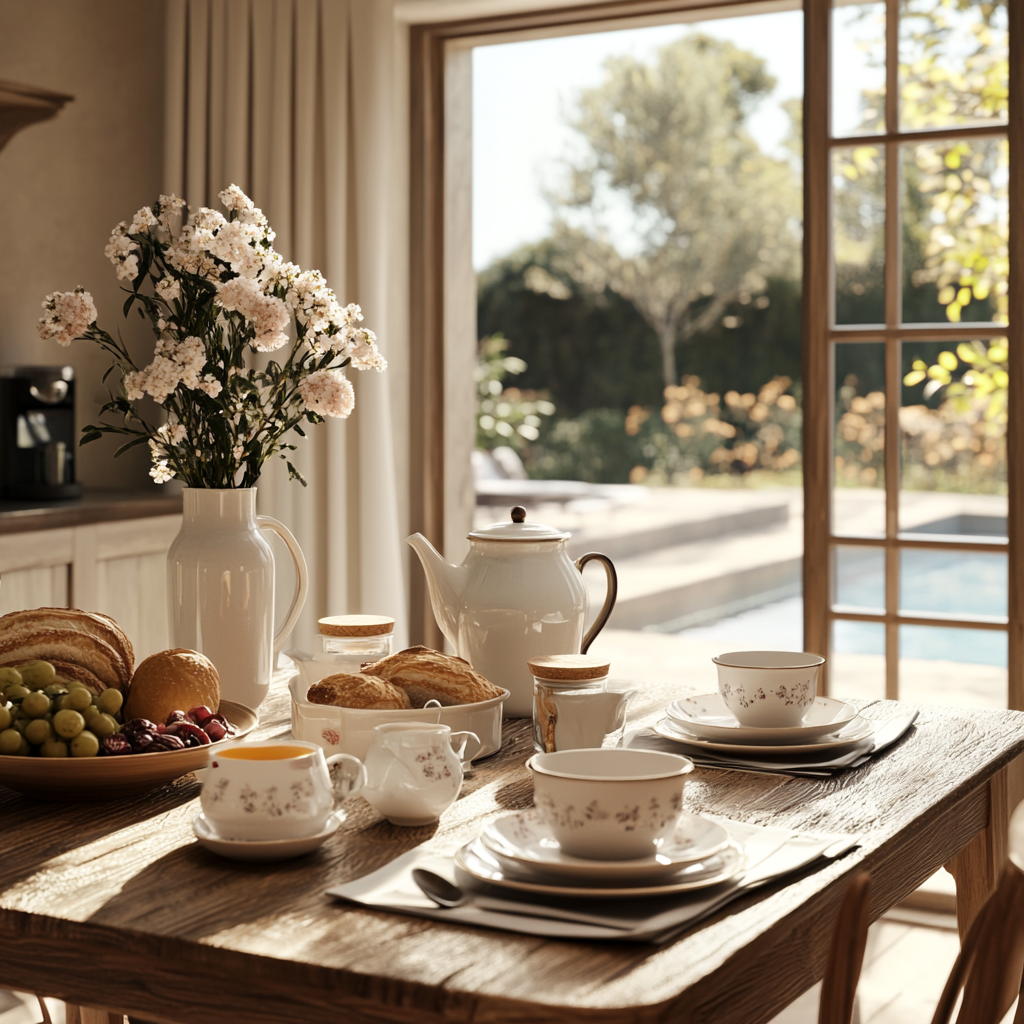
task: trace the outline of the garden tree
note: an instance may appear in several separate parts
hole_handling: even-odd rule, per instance
[[[519,388],[548,390],[561,418],[599,408],[618,411],[620,419],[632,405],[650,407],[662,403],[664,385],[657,336],[631,302],[609,289],[594,293],[558,267],[563,260],[550,239],[524,247],[494,263],[478,275],[478,333],[482,338],[502,332],[509,340],[508,350],[528,366],[514,381]],[[801,366],[800,281],[790,276],[769,278],[762,296],[741,295],[724,308],[722,317],[691,338],[691,343],[679,353],[679,374],[697,376],[712,391],[756,392],[765,382],[780,374],[799,379]]]
[[[628,55],[607,60],[605,82],[582,92],[570,122],[584,143],[584,155],[567,165],[562,189],[550,194],[556,210],[554,237],[559,267],[594,293],[610,290],[629,300],[656,333],[660,348],[663,386],[677,385],[676,347],[719,320],[730,301],[763,292],[768,276],[792,270],[797,250],[798,186],[790,164],[763,154],[745,126],[750,114],[775,85],[762,60],[728,42],[693,33],[660,48],[649,63]],[[629,222],[629,244],[610,242],[612,219]]]

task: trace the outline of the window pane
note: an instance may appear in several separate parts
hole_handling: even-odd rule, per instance
[[[856,546],[835,546],[835,604],[845,607],[883,613],[885,606],[885,549]]]
[[[833,640],[829,666],[829,694],[840,699],[885,699],[885,626],[879,623],[840,621],[833,622]]]
[[[1008,22],[1006,0],[959,0],[955,3],[938,3],[934,0],[902,0],[900,11],[899,42],[900,76],[900,130],[909,130],[1006,120],[1008,81]]]
[[[871,3],[835,4],[832,17],[832,94],[831,131],[833,137],[844,137],[856,134],[879,132],[885,129],[885,2]]]
[[[832,154],[834,259],[835,265],[835,316],[837,324],[884,324],[885,289],[884,284],[885,250],[884,230],[885,210],[884,190],[885,170],[884,152],[876,146],[837,147]]]
[[[1007,707],[1007,635],[1004,631],[956,629],[945,627],[901,626],[900,631],[900,699],[908,702],[967,707],[1002,708]]]
[[[905,549],[900,552],[900,609],[907,612],[935,612],[959,615],[1007,616],[1007,556],[999,553],[944,550]]]
[[[868,536],[885,536],[884,445],[885,390],[884,345],[880,343],[840,343],[835,346],[835,371],[836,375],[833,516],[834,531],[839,535]]]
[[[1005,429],[1008,348],[1004,339],[958,343],[904,342],[902,358],[903,380],[900,419],[902,442],[900,528],[903,533],[968,535],[995,538],[1006,536],[1007,499]]]
[[[971,321],[1005,321],[1008,265],[1008,145],[1006,139],[954,139],[901,147],[903,226],[903,322],[924,323]]]

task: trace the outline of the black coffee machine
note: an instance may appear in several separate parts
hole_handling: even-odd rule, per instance
[[[75,453],[77,442],[75,420],[75,392],[74,369],[69,366],[25,366],[0,368],[0,497],[15,500],[55,500],[77,498],[82,494],[82,485],[75,481]]]

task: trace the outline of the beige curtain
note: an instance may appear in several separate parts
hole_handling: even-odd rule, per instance
[[[258,488],[258,509],[287,523],[305,552],[310,574],[310,596],[291,645],[317,650],[316,619],[322,615],[358,612],[394,615],[404,644],[406,612],[402,526],[406,519],[397,482],[391,399],[406,378],[402,315],[405,272],[395,247],[397,172],[394,135],[386,126],[395,124],[394,35],[391,0],[168,0],[165,187],[195,205],[217,206],[217,192],[235,182],[263,209],[277,233],[275,249],[304,268],[319,268],[343,302],[358,301],[390,364],[387,373],[351,372],[357,407],[350,420],[310,427],[293,460],[309,481],[308,489],[288,480],[281,460],[266,466]],[[275,547],[278,569],[278,615],[286,608],[294,585],[284,549]]]

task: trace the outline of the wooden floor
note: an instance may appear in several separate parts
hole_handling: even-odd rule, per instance
[[[859,991],[859,1024],[929,1024],[933,1010],[958,948],[958,938],[951,918],[941,927],[916,926],[884,918],[872,926]],[[0,991],[0,1024],[39,1024],[40,1015],[34,1000],[20,999],[16,994]],[[818,990],[817,985],[775,1019],[771,1024],[815,1024],[817,1016]],[[62,1007],[51,1001],[50,1006],[54,1024],[63,1024]],[[1012,1009],[1005,1020],[1012,1020]]]

